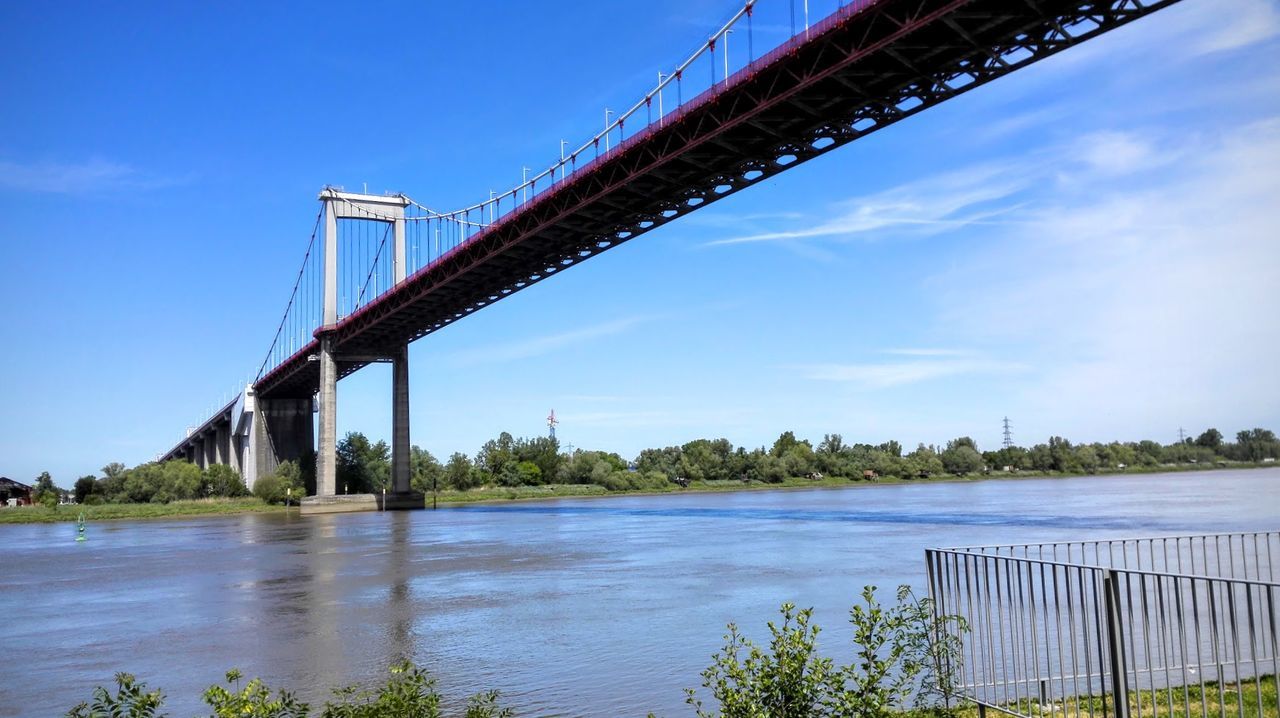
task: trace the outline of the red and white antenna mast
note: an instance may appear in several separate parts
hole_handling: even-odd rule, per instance
[[[556,437],[555,431],[556,425],[560,422],[556,419],[554,409],[552,409],[547,419],[547,424],[549,428],[549,438],[554,440]]]

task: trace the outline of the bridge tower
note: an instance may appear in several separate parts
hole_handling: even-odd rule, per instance
[[[393,237],[392,260],[394,284],[399,285],[406,278],[405,208],[411,203],[402,195],[383,196],[352,193],[327,188],[317,197],[324,204],[322,323],[316,334],[319,345],[320,380],[317,397],[319,420],[316,459],[316,496],[307,498],[302,505],[303,514],[367,509],[372,502],[390,509],[424,508],[423,494],[412,492],[410,483],[408,343],[385,349],[375,355],[344,356],[335,352],[338,311],[339,246],[338,219],[351,219],[391,224]],[[343,362],[391,362],[393,369],[392,489],[384,496],[366,495],[339,496],[336,473],[336,448],[337,382]]]

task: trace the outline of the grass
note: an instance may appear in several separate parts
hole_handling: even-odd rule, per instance
[[[76,521],[82,513],[87,521],[119,519],[136,519],[263,512],[282,512],[286,510],[284,506],[268,504],[255,497],[241,498],[220,498],[177,501],[165,504],[111,504],[59,506],[53,509],[42,506],[31,506],[0,509],[0,524],[35,523],[46,523]]]
[[[1278,718],[1280,714],[1277,707],[1277,684],[1275,676],[1267,675],[1256,678],[1242,679],[1239,684],[1230,681],[1223,687],[1216,682],[1163,689],[1132,691],[1129,699],[1130,715],[1134,718],[1156,718],[1172,716],[1192,718],[1207,718],[1224,715],[1230,718],[1241,716],[1245,718]],[[1113,701],[1110,695],[1096,697],[1073,697],[1041,705],[1037,700],[1023,700],[1000,707],[999,711],[1036,718],[1060,716],[1102,717],[1115,715]],[[966,706],[957,712],[958,718],[978,718],[978,708]],[[996,716],[995,710],[988,713]]]
[[[1069,478],[1082,474],[1022,471],[1017,473],[998,472],[960,476],[942,474],[924,478],[881,477],[873,481],[828,477],[816,480],[796,476],[777,483],[753,481],[747,484],[739,480],[695,481],[683,489],[673,484],[666,488],[611,491],[602,486],[591,484],[558,484],[512,487],[490,486],[467,490],[445,489],[436,494],[437,503],[445,506],[485,502],[517,501],[633,495],[652,495],[678,493],[722,492],[847,488],[913,483],[968,482],[1038,478]],[[0,509],[0,524],[46,523],[76,520],[82,510],[87,520],[134,519],[284,511],[284,506],[267,504],[253,497],[235,499],[206,499],[172,502],[168,504],[111,504],[75,506],[61,506],[51,510],[42,506]],[[1210,465],[1132,467],[1124,472],[1099,472],[1099,476],[1185,471],[1200,471],[1224,468]],[[1229,468],[1271,467],[1275,464],[1243,464],[1232,464]],[[432,495],[429,490],[426,494],[426,506],[432,506]]]

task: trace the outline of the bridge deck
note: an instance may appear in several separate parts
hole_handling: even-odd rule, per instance
[[[694,210],[978,86],[1170,4],[1177,0],[1090,2],[1075,0],[882,0],[849,5],[752,64],[619,145],[412,276],[335,326],[337,355],[377,356],[432,332],[510,294]],[[319,369],[313,341],[262,378],[255,387],[259,397],[306,397],[318,390]],[[365,365],[360,361],[339,364],[343,376]]]

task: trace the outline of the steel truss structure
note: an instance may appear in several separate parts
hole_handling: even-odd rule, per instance
[[[433,332],[515,292],[691,212],[958,95],[1172,4],[1178,0],[1087,2],[1076,0],[883,0],[849,5],[762,57],[612,149],[599,160],[559,180],[553,190],[540,195],[342,321],[334,329],[342,377],[397,347]],[[314,341],[263,377],[254,387],[259,397],[311,397],[319,385]]]

